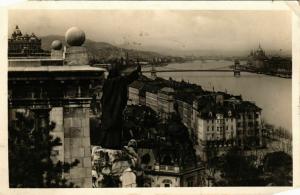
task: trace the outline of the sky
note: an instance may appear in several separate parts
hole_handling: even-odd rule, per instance
[[[122,46],[136,49],[168,51],[198,51],[202,50],[225,51],[248,51],[256,47],[257,49],[259,42],[265,50],[276,50],[291,51],[291,16],[289,12],[285,11],[195,11],[188,10],[186,11],[156,10],[49,10],[9,10],[9,33],[10,35],[17,24],[23,32],[29,33],[33,32],[39,36],[52,35],[64,35],[69,27],[76,26],[84,30],[88,39],[101,42],[107,42],[118,46]]]

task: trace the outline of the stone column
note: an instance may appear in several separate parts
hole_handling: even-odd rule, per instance
[[[72,182],[79,187],[92,187],[92,182],[91,159],[90,133],[89,116],[89,107],[83,107],[65,106],[63,111],[64,121],[63,119],[64,125],[64,162],[71,162],[76,159],[80,161],[78,165],[70,170],[70,173],[66,174],[67,178]]]

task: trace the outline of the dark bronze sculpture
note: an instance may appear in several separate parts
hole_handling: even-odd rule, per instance
[[[123,64],[123,59],[121,62],[113,64],[109,72],[108,78],[105,80],[103,88],[103,95],[101,101],[102,106],[101,131],[102,136],[101,136],[99,145],[104,148],[113,149],[122,149],[121,140],[122,142],[122,130],[123,116],[123,112],[127,103],[128,97],[128,85],[132,82],[138,78],[141,68],[139,63],[137,69],[133,71],[127,75],[121,75],[121,68]]]

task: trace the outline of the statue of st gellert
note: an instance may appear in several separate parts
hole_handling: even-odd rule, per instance
[[[141,66],[138,64],[137,68],[126,75],[121,75],[121,66],[123,65],[123,61],[120,63],[114,63],[111,68],[109,72],[108,76],[104,83],[103,88],[103,93],[101,101],[102,107],[102,111],[100,140],[99,145],[104,148],[118,150],[122,149],[121,140],[122,142],[123,112],[127,104],[128,96],[128,85],[138,78],[141,71]]]

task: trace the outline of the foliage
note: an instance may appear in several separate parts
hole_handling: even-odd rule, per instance
[[[273,152],[266,155],[263,162],[263,167],[268,185],[283,186],[288,186],[292,185],[292,157],[289,155],[281,151],[277,151],[279,152]]]
[[[196,160],[195,151],[187,128],[181,121],[180,117],[172,117],[165,122],[161,120],[154,110],[146,106],[136,105],[127,106],[124,112],[124,128],[123,139],[136,139],[140,145],[150,147],[154,147],[162,150],[171,148],[175,157],[176,161],[182,165],[196,165]]]
[[[217,182],[216,183],[215,185],[232,186],[259,186],[264,185],[263,181],[261,178],[261,174],[262,174],[259,168],[258,168],[254,165],[254,161],[249,158],[246,158],[239,149],[235,148],[234,148],[230,150],[229,150],[223,157],[220,162],[220,169],[222,177],[221,184]]]
[[[131,106],[127,106],[124,112],[124,139],[127,139],[127,141],[133,138],[134,139],[138,140],[143,139],[149,139],[152,135],[157,134],[156,129],[157,124],[159,123],[159,119],[156,113],[150,108],[146,106],[137,105],[133,105]]]
[[[140,105],[133,105],[131,106],[127,106],[126,110],[125,111],[125,119],[128,121],[132,121],[137,125],[139,125],[145,127],[154,127],[155,125],[159,120],[157,115],[154,110],[146,106]]]
[[[291,156],[283,152],[274,152],[266,154],[262,163],[262,166],[255,166],[256,158],[252,158],[255,156],[245,156],[242,150],[235,148],[229,150],[223,157],[210,156],[208,163],[211,166],[207,167],[214,171],[210,175],[215,174],[219,171],[221,175],[221,178],[215,178],[214,186],[263,186],[267,185],[278,186],[288,186],[292,185],[292,160]]]
[[[27,117],[20,113],[16,113],[16,120],[12,121],[9,127],[9,179],[10,187],[24,187],[28,188],[43,187],[74,187],[74,184],[69,182],[63,178],[63,173],[68,171],[79,163],[78,159],[71,163],[64,163],[59,161],[55,164],[51,158],[51,154],[53,147],[61,145],[60,138],[55,138],[48,133],[55,128],[54,122],[49,127],[42,128],[37,126],[33,117]]]

